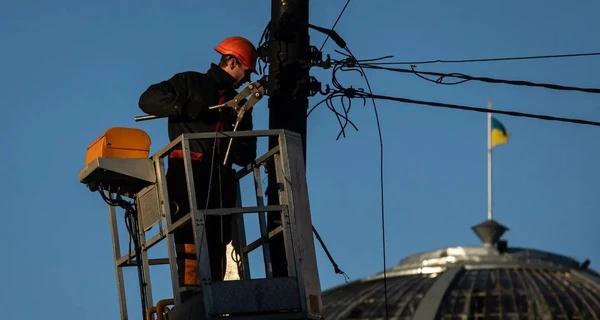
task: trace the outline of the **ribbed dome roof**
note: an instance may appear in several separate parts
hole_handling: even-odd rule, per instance
[[[571,258],[539,250],[490,246],[490,241],[483,241],[488,245],[481,247],[451,247],[414,255],[403,260],[396,266],[387,271],[388,319],[582,319],[587,320],[600,319],[600,275],[587,267],[589,261],[582,264]],[[384,283],[382,273],[323,292],[325,320],[349,319],[385,319]],[[498,244],[496,238],[491,244]]]

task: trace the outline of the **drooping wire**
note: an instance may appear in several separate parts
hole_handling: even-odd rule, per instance
[[[352,100],[344,96],[343,92],[332,92],[328,87],[326,92],[320,92],[326,96],[326,97],[313,106],[307,113],[307,117],[320,105],[324,103],[335,115],[341,129],[336,139],[337,141],[342,135],[345,139],[345,129],[348,124],[352,125],[357,132],[358,130],[357,126],[353,122],[349,120],[348,115],[351,108]],[[333,32],[341,19],[351,0],[347,0],[344,6],[338,15],[331,29]],[[337,111],[333,102],[333,98],[339,98],[344,111],[343,115]],[[315,54],[313,60],[317,58],[318,53],[322,51],[330,37],[329,33],[324,40],[319,50]],[[344,66],[334,66],[334,74],[339,68]],[[343,118],[344,123],[341,122]],[[344,98],[347,98],[346,102]]]
[[[307,116],[311,114],[314,110],[322,104],[325,103],[328,109],[332,111],[336,117],[340,126],[340,131],[335,139],[338,140],[342,135],[345,139],[346,135],[345,129],[349,124],[357,131],[359,131],[354,122],[349,118],[349,114],[353,98],[361,98],[364,107],[366,104],[366,98],[362,97],[362,96],[350,95],[348,90],[339,82],[337,75],[339,71],[348,72],[357,72],[361,77],[365,78],[364,71],[358,65],[358,61],[373,61],[373,59],[365,60],[356,60],[352,58],[352,61],[357,61],[354,63],[345,63],[329,59],[334,62],[332,65],[332,83],[333,89],[328,85],[326,85],[326,89],[319,92],[326,97],[314,105],[309,111]],[[335,99],[339,99],[343,109],[343,114],[337,111],[334,102]],[[350,55],[337,50],[335,51],[350,58]],[[357,88],[355,89],[350,86],[350,89],[360,92],[365,90]]]
[[[332,94],[319,102],[307,112],[307,118],[313,110],[324,102],[330,110],[334,113],[342,129],[335,140],[339,139],[340,135],[345,135],[344,128],[349,122],[358,132],[358,128],[348,119],[347,114],[349,113],[351,106],[351,99],[348,99],[348,107],[342,102],[345,115],[341,115],[335,108],[332,102],[332,100],[335,95]],[[349,278],[347,274],[339,268],[324,242],[314,226],[313,224],[313,232],[321,245],[332,265],[335,273],[343,275],[346,282],[347,282]],[[331,29],[334,30],[343,15],[351,0],[347,0],[344,6],[338,16]],[[318,54],[324,47],[331,36],[327,35],[319,50],[315,55],[312,60],[316,59]],[[345,125],[342,123],[341,118],[345,119]],[[339,98],[344,99],[343,94]],[[324,94],[328,93],[322,92]]]
[[[452,104],[439,102],[435,102],[396,97],[366,93],[363,88],[342,87],[338,80],[334,84],[335,90],[331,90],[327,97],[324,100],[329,98],[334,95],[337,97],[344,96],[353,99],[375,99],[423,105],[443,108],[456,109],[466,111],[501,114],[517,117],[522,117],[542,120],[572,123],[585,125],[600,126],[600,122],[578,119],[528,113],[513,111],[509,111],[498,109],[491,109]],[[341,68],[333,70],[342,70]]]
[[[371,99],[373,106],[378,132],[380,152],[379,156],[380,162],[380,185],[381,219],[382,239],[383,261],[384,295],[386,320],[388,317],[388,302],[387,279],[387,261],[386,248],[385,225],[385,215],[384,162],[384,145],[383,138],[377,105],[375,99],[371,97],[373,94],[372,88],[363,68],[347,45],[344,49],[347,53],[338,52],[344,55],[349,59],[352,59],[353,64],[348,64],[338,63],[333,65],[332,80],[333,90],[327,85],[325,91],[320,93],[326,95],[326,98],[319,102],[310,110],[309,114],[322,103],[326,102],[330,110],[334,112],[338,118],[344,118],[346,124],[351,124],[357,130],[356,126],[349,120],[348,115],[350,108],[343,107],[344,115],[339,114],[331,103],[334,98],[338,97],[341,99],[346,98],[350,101],[355,98],[363,99],[363,105],[366,105],[366,99]],[[344,88],[337,78],[337,71],[354,71],[359,73],[365,80],[369,93],[365,93],[364,89]],[[340,123],[341,130],[338,136],[344,135],[345,125]]]
[[[439,76],[443,78],[447,76],[458,77],[463,76],[464,79],[456,83],[444,83],[442,84],[451,85],[461,83],[472,80],[477,80],[487,82],[510,81],[490,78],[473,77],[457,74],[446,74],[426,72],[416,72],[413,70],[397,69],[393,68],[374,67],[371,62],[384,60],[392,56],[387,56],[370,59],[359,60],[348,54],[335,50],[340,54],[345,56],[343,60],[328,59],[333,68],[332,77],[332,82],[334,89],[327,88],[322,94],[326,95],[325,100],[339,97],[356,98],[364,99],[371,98],[439,107],[469,111],[497,113],[511,116],[531,118],[550,121],[554,121],[597,126],[599,122],[585,120],[526,113],[513,111],[495,110],[436,102],[408,99],[406,98],[367,94],[362,88],[345,87],[341,85],[336,76],[337,71],[356,71],[357,66],[362,66],[363,68],[382,69],[391,69],[392,71],[403,70],[401,72],[423,74],[431,74]],[[558,85],[551,85],[530,83],[528,82],[520,81],[516,83],[508,83],[515,85],[522,85],[547,86],[551,89],[564,90],[571,90],[582,91],[592,93],[600,93],[600,89],[588,88],[567,87]],[[440,81],[429,79],[422,77],[427,80],[440,83]],[[345,113],[344,117],[349,116]]]
[[[511,61],[524,60],[552,59],[563,58],[581,57],[596,56],[600,56],[600,52],[593,52],[589,53],[562,54],[550,55],[524,56],[507,57],[485,58],[462,59],[456,60],[440,60],[442,59],[435,60],[413,61],[384,62],[376,63],[374,64],[378,65],[415,65],[424,64],[447,63],[466,63],[489,62]]]
[[[145,319],[148,307],[146,303],[147,299],[146,283],[141,254],[142,250],[140,240],[139,223],[137,217],[137,209],[134,203],[129,202],[123,199],[121,195],[117,193],[116,199],[113,199],[105,194],[105,190],[101,186],[97,189],[102,198],[109,206],[120,207],[125,210],[124,216],[126,228],[129,234],[129,246],[128,257],[131,262],[131,252],[134,251],[134,256],[138,273],[138,278],[140,290],[140,294],[142,314],[142,318]],[[132,248],[132,243],[133,245],[133,251]]]
[[[143,317],[142,318],[146,319],[146,312],[148,308],[146,304],[147,297],[145,276],[141,256],[141,245],[139,235],[139,223],[137,217],[137,210],[134,204],[126,201],[118,194],[116,199],[110,198],[104,194],[104,190],[100,187],[99,192],[106,203],[112,206],[118,206],[125,209],[125,224],[130,236],[129,241],[129,252],[132,252],[132,243],[133,241],[134,253],[138,274],[140,289],[141,305]],[[211,167],[208,182],[208,186],[205,210],[208,210],[210,202],[210,196],[212,188],[212,183],[214,163],[216,147],[218,136],[216,131],[213,143],[213,148],[211,156]],[[201,228],[200,241],[198,250],[201,256],[202,250],[207,216],[205,216],[205,220]],[[221,218],[221,244],[223,241],[223,222]],[[221,176],[219,167],[219,187],[221,190]],[[198,290],[193,290],[192,297],[198,293]],[[220,194],[221,209],[222,207],[222,194]],[[196,225],[196,221],[192,221],[192,225]],[[200,256],[195,260],[200,261]],[[223,265],[223,260],[220,264]]]
[[[402,73],[407,73],[414,74],[426,80],[440,84],[453,85],[463,83],[469,81],[477,81],[489,83],[498,83],[519,86],[539,87],[548,89],[566,91],[576,91],[599,94],[600,92],[600,88],[585,88],[543,83],[538,83],[520,80],[509,80],[486,77],[479,77],[458,73],[442,73],[438,72],[416,71],[416,65],[411,66],[411,69],[384,67],[372,64],[363,64],[361,63],[364,68],[374,69]],[[444,78],[454,78],[461,79],[463,80],[453,83],[443,83]],[[435,76],[439,78],[435,80],[425,78],[424,75]],[[358,62],[350,61],[352,64]]]
[[[328,258],[332,264],[334,268],[334,272],[337,274],[341,274],[344,276],[346,283],[349,279],[349,278],[345,272],[344,272],[340,269],[327,248],[321,237],[314,226],[313,227],[313,231],[315,235],[315,236],[323,248]]]
[[[324,103],[327,107],[335,115],[338,122],[340,126],[340,131],[335,139],[338,140],[342,135],[345,139],[346,135],[345,130],[348,124],[352,126],[356,131],[359,131],[357,126],[349,119],[349,114],[351,107],[352,99],[345,95],[343,91],[336,90],[328,92],[326,97],[317,103],[311,108],[307,114],[307,117],[318,107]],[[337,110],[333,102],[335,98],[339,98],[343,107],[343,114],[338,111]],[[348,100],[346,103],[344,99]]]
[[[334,268],[334,271],[339,274],[343,274],[346,278],[347,276],[344,272],[340,270],[337,264],[329,252],[325,244],[320,237],[317,232],[317,231],[313,225],[313,231],[327,255]],[[269,22],[266,26],[260,39],[258,45],[260,49],[265,43],[269,43],[271,34],[271,30],[274,26],[272,22]],[[268,67],[268,62],[266,54],[259,54],[258,64],[258,68],[263,76],[266,74],[266,70]],[[334,28],[343,14],[350,1],[348,0],[347,2],[335,23]],[[323,43],[322,48],[327,41],[328,36]],[[321,102],[327,102],[326,100]],[[329,102],[328,105],[332,105]],[[315,56],[313,60],[317,57]],[[276,73],[277,71],[273,71]]]
[[[385,233],[385,211],[384,188],[384,147],[383,138],[380,121],[378,113],[378,109],[374,98],[370,98],[372,102],[377,126],[378,132],[380,152],[379,159],[380,157],[380,190],[381,218],[382,240],[383,262],[384,293],[385,311],[385,318],[388,319],[388,301],[387,278],[386,240]],[[365,80],[370,95],[373,95],[372,88],[361,63],[356,64],[359,69],[361,74]],[[355,60],[357,60],[351,50],[346,46],[345,51]]]

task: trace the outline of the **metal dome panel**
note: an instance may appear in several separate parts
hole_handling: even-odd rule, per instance
[[[354,283],[323,294],[325,320],[339,319],[383,319],[385,315],[384,285],[383,280]],[[412,319],[415,312],[422,299],[435,281],[434,277],[419,275],[389,278],[387,282],[388,300],[388,314],[394,315],[393,319]]]
[[[459,275],[446,293],[435,318],[440,320],[461,319],[577,319],[588,320],[600,318],[600,287],[588,283],[583,279],[568,272],[521,268],[467,269]]]
[[[387,271],[388,319],[437,319],[442,320],[463,319],[571,319],[600,320],[600,275],[582,266],[573,259],[552,253],[537,250],[513,248],[501,253],[492,247],[453,247],[414,255],[405,259],[398,265]],[[382,273],[374,276],[331,289],[323,293],[325,320],[351,319],[386,319]]]

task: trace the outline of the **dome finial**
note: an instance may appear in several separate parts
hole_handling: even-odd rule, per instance
[[[498,241],[504,234],[509,228],[499,223],[493,219],[490,219],[472,227],[473,231],[474,231],[482,242],[485,247],[491,247],[495,246]]]

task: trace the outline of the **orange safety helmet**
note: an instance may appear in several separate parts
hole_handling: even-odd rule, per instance
[[[258,53],[256,48],[250,41],[245,38],[238,36],[233,36],[225,39],[217,46],[215,48],[216,51],[223,55],[230,55],[236,58],[241,63],[248,68],[254,73],[256,73],[256,61],[258,57]]]

